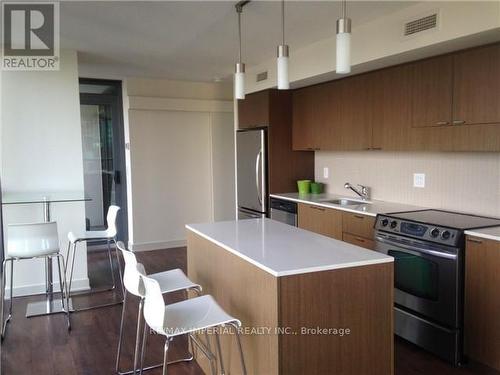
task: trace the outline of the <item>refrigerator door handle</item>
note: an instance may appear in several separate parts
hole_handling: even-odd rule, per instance
[[[257,155],[256,160],[255,169],[256,177],[256,181],[257,197],[260,205],[262,206],[262,199],[260,185],[259,180],[260,182],[259,169],[262,154],[262,150],[260,150]]]

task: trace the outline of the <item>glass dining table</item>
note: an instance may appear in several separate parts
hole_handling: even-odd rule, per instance
[[[48,222],[52,221],[51,214],[51,205],[59,203],[65,203],[90,201],[91,199],[85,196],[84,192],[70,191],[62,192],[4,192],[2,195],[2,206],[17,205],[41,204],[43,209],[43,221]],[[52,262],[46,259],[46,278],[45,282],[46,286],[46,297],[44,301],[34,302],[28,304],[26,314],[28,318],[30,317],[60,313],[64,312],[61,299],[59,298],[55,299],[53,293],[53,275],[52,271],[53,267]]]

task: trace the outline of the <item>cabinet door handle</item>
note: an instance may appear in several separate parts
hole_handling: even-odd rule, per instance
[[[310,208],[321,211],[325,211],[325,208],[320,207],[316,206],[310,206]]]
[[[467,241],[470,242],[474,243],[481,244],[484,242],[478,239],[472,238],[467,238]]]
[[[375,148],[371,148],[371,150],[380,151],[384,149],[381,147],[373,147]]]
[[[435,125],[447,125],[450,123],[447,121],[439,121],[435,123],[437,124]]]
[[[462,120],[454,120],[453,123],[453,125],[458,125],[465,124],[466,121]]]
[[[364,243],[365,241],[365,239],[359,237],[355,237],[355,239],[359,242]]]
[[[362,215],[359,215],[355,214],[352,216],[359,219],[363,219],[366,218]]]

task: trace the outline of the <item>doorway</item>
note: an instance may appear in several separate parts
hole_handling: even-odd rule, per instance
[[[82,142],[85,195],[91,199],[85,203],[86,230],[102,230],[106,228],[106,217],[109,206],[114,205],[121,207],[118,217],[118,230],[117,239],[127,243],[128,238],[127,217],[127,197],[125,175],[125,147],[122,100],[122,86],[121,81],[79,78],[81,124],[82,128]]]

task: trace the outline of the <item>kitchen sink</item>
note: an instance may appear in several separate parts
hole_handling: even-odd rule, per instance
[[[369,204],[369,202],[363,201],[354,200],[341,198],[342,199],[336,199],[323,201],[322,203],[329,203],[337,205],[345,206],[356,205]]]

